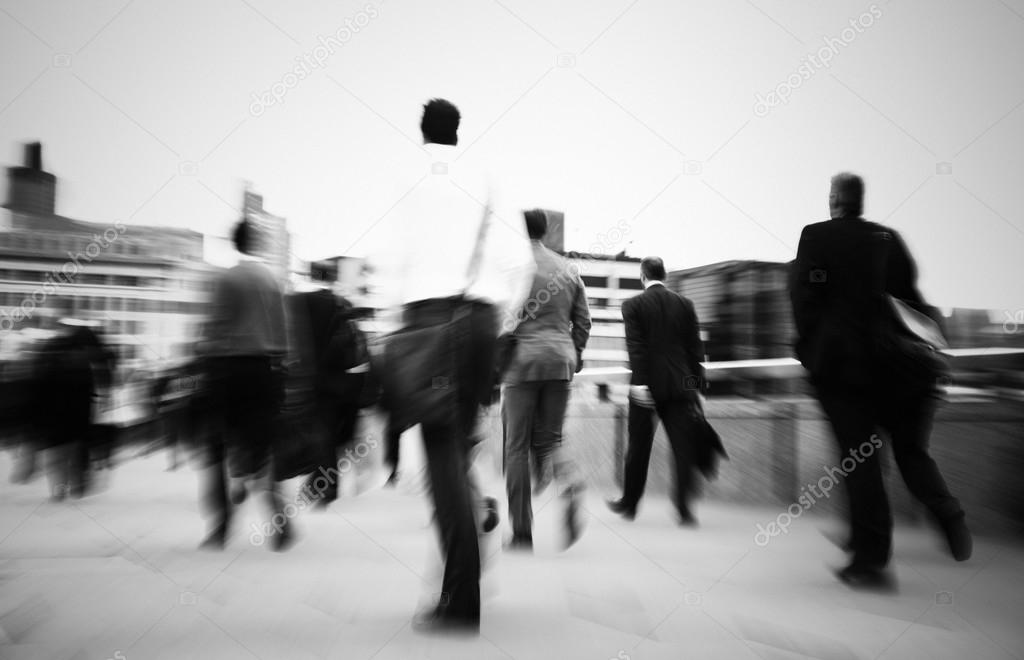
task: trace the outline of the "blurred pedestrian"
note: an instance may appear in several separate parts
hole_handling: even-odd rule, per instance
[[[453,361],[444,377],[439,377],[437,387],[450,387],[454,383],[457,406],[448,416],[445,410],[421,426],[436,521],[445,562],[440,598],[435,605],[415,618],[414,626],[417,631],[480,631],[480,555],[477,535],[476,506],[469,474],[471,435],[480,406],[490,401],[500,314],[507,305],[521,303],[532,274],[532,259],[522,223],[495,221],[493,192],[481,170],[457,159],[459,110],[448,101],[433,98],[424,108],[420,127],[431,162],[430,172],[402,196],[391,212],[392,236],[379,255],[386,299],[402,308],[402,324],[409,330],[433,328],[459,319],[462,335],[451,338]],[[438,356],[409,355],[409,359],[431,361]]]
[[[892,554],[892,515],[884,487],[876,431],[885,430],[889,435],[895,459],[909,491],[926,506],[945,534],[952,555],[958,560],[970,558],[972,543],[962,507],[950,491],[927,449],[941,374],[927,363],[941,356],[926,348],[916,356],[905,354],[899,347],[901,336],[895,324],[894,304],[906,304],[937,330],[941,327],[941,315],[925,302],[917,288],[915,263],[900,235],[891,228],[863,219],[864,181],[858,176],[844,172],[832,178],[829,200],[831,219],[804,227],[791,273],[790,291],[797,332],[796,354],[808,371],[819,400],[830,421],[844,462],[856,458],[855,467],[844,476],[850,503],[850,564],[838,572],[839,579],[854,587],[889,589],[895,584],[886,568]],[[907,348],[916,346],[907,334]]]
[[[214,282],[212,304],[203,351],[207,359],[211,403],[215,417],[209,439],[210,475],[205,487],[206,501],[212,512],[212,526],[201,547],[221,550],[225,545],[232,517],[233,505],[245,500],[249,487],[264,489],[275,530],[269,540],[274,550],[285,550],[293,541],[292,523],[283,514],[284,503],[271,470],[272,449],[277,414],[283,395],[282,361],[287,351],[287,343],[282,293],[270,270],[255,255],[258,240],[255,227],[245,218],[234,229],[233,240],[240,259],[237,265],[219,274]],[[230,478],[236,479],[235,487],[229,489]]]
[[[699,395],[706,390],[703,361],[703,347],[699,332],[699,323],[692,301],[665,288],[666,271],[662,260],[657,257],[646,257],[641,262],[641,281],[646,291],[624,302],[622,308],[631,373],[628,419],[628,438],[622,498],[608,503],[611,510],[630,520],[634,518],[645,488],[655,429],[655,413],[665,427],[674,460],[674,501],[680,526],[694,526],[698,523],[689,504],[694,492],[696,461],[702,436],[700,424],[703,420]]]
[[[506,485],[512,534],[509,547],[519,549],[533,549],[530,456],[534,456],[538,475],[553,474],[565,504],[565,542],[567,546],[575,542],[580,534],[579,502],[583,486],[581,475],[563,446],[562,431],[574,374],[582,369],[582,353],[589,338],[591,319],[582,278],[573,264],[544,245],[542,241],[547,231],[547,220],[542,210],[531,210],[524,214],[537,271],[527,301],[510,321],[513,326],[509,360],[503,375],[502,419],[504,428]]]

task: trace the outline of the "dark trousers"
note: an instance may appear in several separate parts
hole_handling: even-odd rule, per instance
[[[274,372],[269,358],[240,356],[216,358],[211,365],[212,428],[209,437],[210,475],[206,482],[204,498],[212,516],[211,537],[226,538],[232,516],[232,507],[228,491],[228,476],[247,478],[262,477],[265,484],[268,508],[272,516],[285,521],[282,529],[288,525],[283,515],[283,501],[278,492],[271,468],[273,433],[282,396],[282,380]]]
[[[311,496],[326,501],[333,501],[337,499],[338,484],[341,474],[339,452],[349,446],[354,438],[358,421],[359,407],[353,404],[340,403],[328,396],[320,396],[317,401],[314,411],[316,417],[314,421],[320,454],[319,464],[307,481],[307,490]],[[325,485],[316,477],[321,477],[326,481]]]
[[[470,435],[473,430],[479,405],[489,400],[496,348],[497,316],[492,306],[480,303],[470,303],[447,299],[417,302],[405,310],[404,322],[411,327],[425,327],[448,322],[459,305],[470,305],[466,336],[458,344],[456,362],[457,410],[446,420],[421,426],[436,520],[445,564],[439,608],[442,617],[472,624],[480,622],[479,584],[481,565],[476,523],[476,507],[469,472]]]
[[[891,558],[893,521],[889,501],[885,490],[880,458],[880,449],[869,450],[872,445],[872,436],[880,429],[888,432],[895,461],[911,494],[924,504],[940,526],[964,514],[957,499],[952,496],[936,464],[929,454],[928,445],[937,399],[928,394],[901,396],[895,393],[877,394],[870,392],[836,389],[819,389],[819,400],[831,424],[840,449],[840,465],[846,457],[857,458],[856,468],[844,472],[850,507],[851,541],[854,564],[883,568]]]
[[[391,468],[392,472],[397,471],[400,457],[400,439],[405,430],[397,427],[389,421],[386,427],[385,434],[385,443],[384,464]]]
[[[563,380],[549,380],[507,384],[504,388],[502,414],[505,442],[505,457],[506,487],[509,504],[509,514],[514,536],[525,538],[532,537],[532,517],[530,456],[532,451],[536,463],[542,471],[550,465],[562,443],[562,430],[571,388],[570,382]],[[560,470],[563,466],[553,465],[552,470]]]
[[[695,456],[696,420],[696,410],[694,402],[686,400],[657,402],[654,410],[629,402],[628,428],[629,437],[625,461],[624,486],[622,502],[628,507],[635,509],[644,492],[655,430],[655,413],[664,425],[674,459],[675,471],[675,490],[672,498],[680,515],[686,517],[690,516],[689,501],[694,485],[693,469]]]

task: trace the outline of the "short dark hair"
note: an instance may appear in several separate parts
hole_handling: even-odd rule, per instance
[[[434,98],[424,105],[423,113],[420,126],[424,139],[430,143],[456,146],[458,139],[457,134],[461,117],[459,111],[455,105],[444,99]]]
[[[663,281],[666,277],[666,271],[663,261],[660,257],[652,256],[648,256],[641,259],[641,273],[649,280],[654,280]]]
[[[860,176],[847,172],[841,172],[832,177],[830,195],[837,195],[835,205],[844,211],[848,216],[859,217],[863,214],[863,204],[865,189],[864,181]]]
[[[236,250],[241,253],[251,255],[256,246],[256,242],[255,229],[247,218],[242,218],[236,225],[232,234],[232,240]]]
[[[524,216],[528,235],[531,240],[538,240],[543,238],[547,232],[548,226],[546,214],[542,210],[536,209],[524,211]]]

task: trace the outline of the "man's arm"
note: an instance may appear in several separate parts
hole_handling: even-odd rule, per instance
[[[940,312],[925,301],[917,286],[917,270],[915,262],[901,236],[893,230],[893,244],[888,256],[886,268],[886,292],[893,296],[906,302],[918,311],[927,315],[938,324],[941,330],[945,333],[944,320]]]
[[[592,324],[585,288],[581,278],[577,273],[576,280],[576,289],[571,316],[572,328],[572,336],[577,358],[577,373],[582,367],[582,353],[586,346],[588,341]]]
[[[646,385],[648,376],[648,348],[642,320],[640,317],[638,299],[634,298],[623,302],[622,311],[625,327],[627,351],[629,356],[630,367],[632,371],[631,385]]]
[[[798,338],[805,339],[812,333],[818,322],[820,315],[820,308],[827,290],[829,273],[823,268],[817,255],[815,241],[810,237],[809,227],[805,227],[801,234],[796,258],[792,263],[790,271],[789,286],[790,299]]]
[[[699,321],[694,307],[691,301],[684,299],[684,303],[688,318],[685,327],[685,334],[684,341],[688,357],[690,361],[689,367],[692,375],[697,378],[697,391],[702,392],[707,392],[707,385],[705,377],[705,370],[702,362],[704,358],[704,350],[699,330]]]

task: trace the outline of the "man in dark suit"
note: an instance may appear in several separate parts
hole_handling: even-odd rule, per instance
[[[644,490],[653,441],[655,412],[665,426],[675,463],[675,486],[674,501],[681,525],[693,526],[697,523],[688,503],[693,490],[693,476],[700,403],[698,396],[705,388],[702,342],[699,335],[698,319],[691,301],[668,290],[664,285],[666,274],[662,259],[648,256],[641,261],[641,279],[646,291],[622,304],[622,312],[625,323],[626,341],[632,373],[629,400],[629,439],[626,457],[623,494],[621,499],[609,502],[609,508],[629,519],[633,519]]]
[[[579,537],[578,498],[583,483],[562,448],[562,429],[573,377],[582,367],[582,353],[589,337],[591,322],[585,290],[579,272],[566,260],[541,242],[547,231],[547,220],[542,210],[531,210],[524,214],[537,268],[529,297],[514,323],[512,356],[503,376],[504,384],[502,414],[504,428],[506,484],[513,533],[510,548],[532,549],[532,524],[530,456],[533,452],[542,474],[550,467],[566,501],[566,544],[571,545]]]
[[[903,301],[941,324],[938,311],[926,304],[916,286],[916,267],[901,237],[893,229],[862,219],[864,185],[860,176],[844,173],[833,176],[830,195],[831,220],[805,226],[791,272],[790,291],[798,338],[795,352],[809,373],[822,406],[831,423],[844,461],[855,457],[857,465],[844,476],[850,500],[851,537],[848,544],[854,558],[837,576],[852,587],[891,588],[891,577],[885,569],[892,553],[892,519],[877,452],[870,449],[878,427],[889,432],[896,462],[910,491],[926,505],[945,533],[953,556],[961,561],[971,554],[971,540],[959,502],[951,495],[927,447],[936,401],[936,379],[908,379],[884,352],[885,333],[892,332],[888,295]]]

